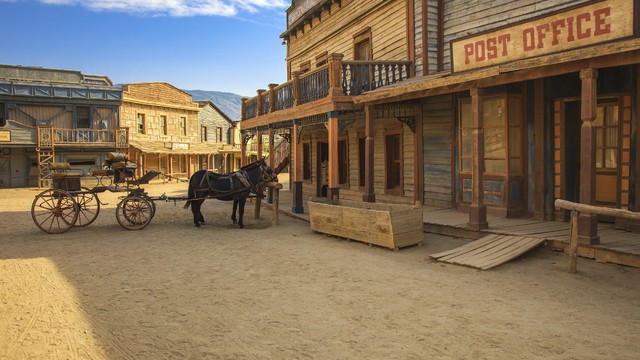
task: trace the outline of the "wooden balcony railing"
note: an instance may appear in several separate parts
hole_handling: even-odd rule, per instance
[[[331,54],[327,64],[307,73],[294,72],[291,80],[280,85],[270,84],[268,90],[258,90],[258,95],[252,98],[242,98],[242,121],[262,115],[291,108],[326,98],[330,96],[354,96],[403,81],[411,77],[412,62],[408,61],[343,61],[343,54]]]
[[[53,128],[54,143],[59,144],[66,144],[89,143],[115,143],[116,138],[114,130],[77,129],[63,129]]]

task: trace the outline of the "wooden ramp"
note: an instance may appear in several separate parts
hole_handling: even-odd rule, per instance
[[[430,255],[434,260],[486,270],[497,266],[512,260],[536,247],[542,243],[544,239],[528,237],[516,235],[506,235],[492,234],[457,248],[447,251]]]

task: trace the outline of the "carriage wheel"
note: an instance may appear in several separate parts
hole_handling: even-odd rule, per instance
[[[153,216],[154,211],[150,202],[143,197],[137,196],[128,196],[119,203],[116,209],[116,217],[119,224],[127,230],[141,230],[149,224]]]
[[[64,233],[70,229],[74,225],[78,218],[78,207],[74,197],[64,191],[55,189],[46,190],[36,196],[31,209],[32,218],[37,227],[43,231],[50,234]]]
[[[156,210],[156,205],[154,201],[149,196],[145,195],[144,194],[144,198],[150,203],[152,208],[152,212],[150,222],[151,220],[155,216]]]
[[[100,202],[96,194],[90,192],[89,188],[81,187],[83,192],[76,195],[75,198],[77,204],[78,210],[78,218],[74,226],[80,227],[84,227],[94,222],[98,215],[100,210]]]

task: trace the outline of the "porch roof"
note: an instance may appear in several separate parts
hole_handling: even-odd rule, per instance
[[[130,140],[130,146],[135,148],[144,153],[153,154],[168,154],[191,155],[201,155],[218,154],[222,144],[216,143],[212,144],[200,143],[180,143],[180,146],[175,146],[177,143],[159,141],[148,141]]]

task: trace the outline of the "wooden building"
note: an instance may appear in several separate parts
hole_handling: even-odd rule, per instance
[[[191,174],[200,169],[213,167],[213,156],[218,153],[219,144],[203,141],[199,116],[200,107],[197,102],[193,102],[191,95],[169,84],[161,82],[122,84],[123,100],[120,108],[121,124],[129,128],[129,136],[130,140],[129,157],[141,165],[137,169],[141,175],[151,170],[160,171],[166,178],[189,178]]]
[[[235,140],[236,124],[211,101],[197,101],[200,110],[199,114],[201,141],[207,144],[213,144],[218,145],[218,153],[213,155],[212,159],[207,159],[207,164],[203,163],[201,167],[220,173],[228,173],[238,169],[235,167],[236,159],[240,159],[240,148],[236,146]]]
[[[128,148],[126,128],[120,128],[118,108],[122,101],[122,92],[120,87],[114,85],[108,77],[84,74],[78,71],[22,66],[0,65],[0,187],[46,186],[52,176],[47,165],[51,162],[69,162],[73,168],[87,170],[101,165],[107,152],[122,150]]]
[[[245,139],[260,134],[290,133],[294,184],[293,211],[303,211],[302,194],[374,201],[412,203],[419,200],[424,205],[452,208],[468,213],[468,228],[476,230],[487,228],[487,213],[510,217],[534,217],[542,219],[564,219],[569,215],[554,207],[554,200],[560,198],[578,202],[640,211],[640,36],[640,0],[569,1],[515,0],[502,1],[394,0],[294,0],[287,12],[287,29],[281,36],[287,44],[287,82],[258,91],[257,96],[243,101],[242,124]],[[620,220],[581,215],[579,221],[579,240],[585,244],[598,244],[597,221],[615,221],[619,227],[634,227]]]

